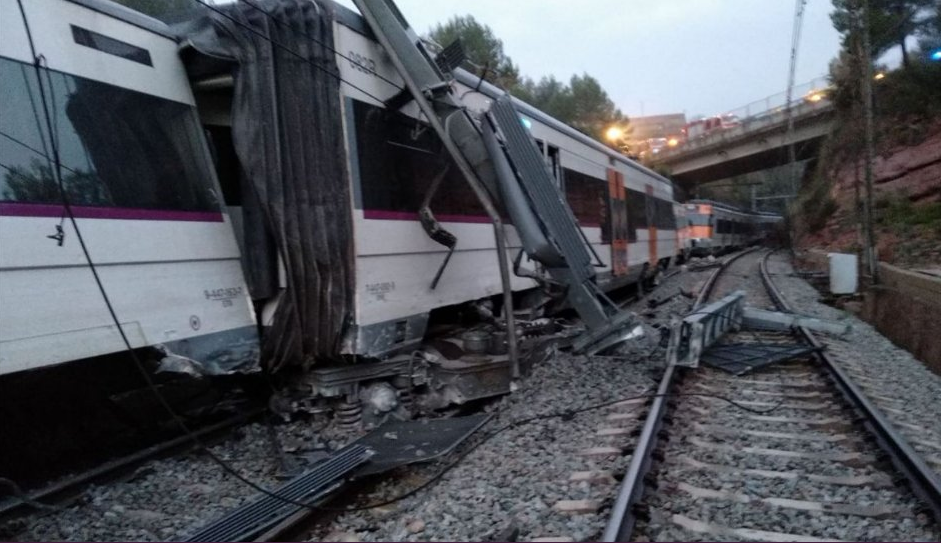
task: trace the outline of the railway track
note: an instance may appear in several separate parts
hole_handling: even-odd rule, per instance
[[[607,541],[648,540],[747,540],[770,541],[877,540],[939,540],[941,516],[941,485],[921,454],[913,449],[866,394],[852,379],[853,369],[845,369],[829,357],[837,342],[827,339],[825,344],[803,329],[792,333],[740,331],[723,338],[728,343],[806,343],[824,350],[740,377],[705,366],[692,370],[669,367],[659,385],[660,395],[651,404],[603,538]],[[746,303],[759,308],[785,310],[790,309],[766,270],[768,251],[741,253],[716,271],[704,288],[697,307],[739,289],[747,291]],[[918,428],[909,428],[910,433],[921,435]]]

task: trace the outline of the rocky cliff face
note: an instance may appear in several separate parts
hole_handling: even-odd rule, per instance
[[[907,267],[941,267],[941,122],[936,122],[924,140],[915,145],[893,147],[877,156],[874,166],[874,213],[876,224],[878,255],[880,260]],[[854,163],[850,160],[829,173],[831,184],[829,195],[836,204],[835,210],[822,229],[802,236],[798,243],[799,248],[812,248],[843,252],[855,252],[861,245],[861,236],[858,227],[856,198],[862,200],[864,192],[864,173],[862,161]]]

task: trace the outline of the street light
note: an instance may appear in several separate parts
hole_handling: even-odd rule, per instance
[[[624,137],[624,130],[617,126],[611,126],[606,130],[605,135],[606,139],[612,142],[617,142]]]
[[[936,49],[930,53],[929,58],[933,61],[941,61],[941,48],[937,48],[939,49]]]

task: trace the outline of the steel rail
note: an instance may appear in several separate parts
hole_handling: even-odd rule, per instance
[[[666,396],[671,392],[678,375],[682,375],[682,369],[670,364],[666,369],[657,389],[657,394],[652,403],[615,502],[612,507],[612,511],[602,539],[604,542],[630,541],[637,520],[634,508],[644,495],[644,480],[651,467],[653,453],[658,442],[658,438],[667,408]],[[720,275],[731,263],[757,249],[752,248],[741,252],[726,261],[710,275],[696,299],[693,310],[697,310],[710,296]]]
[[[850,378],[848,374],[826,354],[824,347],[808,329],[799,326],[798,334],[817,349],[815,356],[827,371],[841,393],[863,418],[864,425],[874,436],[881,449],[886,452],[892,463],[910,484],[912,490],[927,506],[936,521],[941,525],[941,480],[926,463],[921,456],[894,427],[891,423]],[[792,312],[792,308],[773,281],[767,269],[767,262],[773,251],[769,251],[760,262],[760,274],[763,282],[776,305],[783,310]]]

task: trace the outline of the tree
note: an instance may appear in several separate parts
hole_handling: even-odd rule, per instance
[[[598,139],[603,139],[606,130],[613,125],[620,125],[625,131],[629,120],[615,105],[598,81],[586,73],[581,76],[573,75],[570,81],[570,87],[573,104],[574,114],[571,122],[572,126]]]
[[[616,107],[597,79],[587,74],[573,75],[567,84],[551,75],[542,77],[537,83],[529,77],[521,76],[519,68],[504,51],[502,41],[498,39],[490,27],[468,15],[454,17],[444,24],[439,24],[429,32],[429,38],[442,46],[446,46],[458,39],[462,42],[468,61],[466,68],[475,73],[480,73],[484,66],[488,67],[485,78],[510,92],[515,96],[567,124],[604,142],[604,131],[614,123],[626,130],[628,119]]]
[[[571,90],[567,85],[551,76],[544,76],[537,85],[530,78],[525,78],[515,93],[517,97],[552,116],[570,125],[575,117],[574,101]]]
[[[23,202],[44,203],[61,203],[62,197],[52,167],[49,163],[33,158],[28,165],[17,165],[8,168],[1,186],[5,185],[0,195],[0,199]],[[63,186],[70,202],[75,205],[107,205],[112,203],[107,189],[95,173],[88,170],[74,170],[63,167],[61,172]]]
[[[504,52],[502,40],[498,39],[490,27],[477,21],[472,15],[453,17],[444,24],[439,24],[429,31],[429,38],[444,48],[460,38],[468,60],[464,67],[470,71],[478,74],[486,68],[485,79],[503,88],[512,91],[520,85],[519,69]]]
[[[553,76],[545,76],[537,83],[525,76],[514,93],[517,97],[576,129],[604,142],[606,129],[615,124],[627,133],[629,119],[617,108],[597,79],[587,74],[572,76],[568,84],[560,81]]]
[[[903,67],[908,68],[910,64],[908,52],[905,42],[908,37],[921,32],[922,27],[927,23],[932,8],[937,12],[936,0],[868,0],[870,12],[869,21],[872,59],[876,59],[892,47],[899,46],[901,51]],[[865,0],[833,0],[834,11],[831,16],[834,26],[842,35],[843,48],[854,52],[862,26],[862,16]]]
[[[941,45],[941,5],[936,5],[933,11],[928,10],[917,31],[919,39],[919,47],[922,53],[926,53],[938,49]]]

